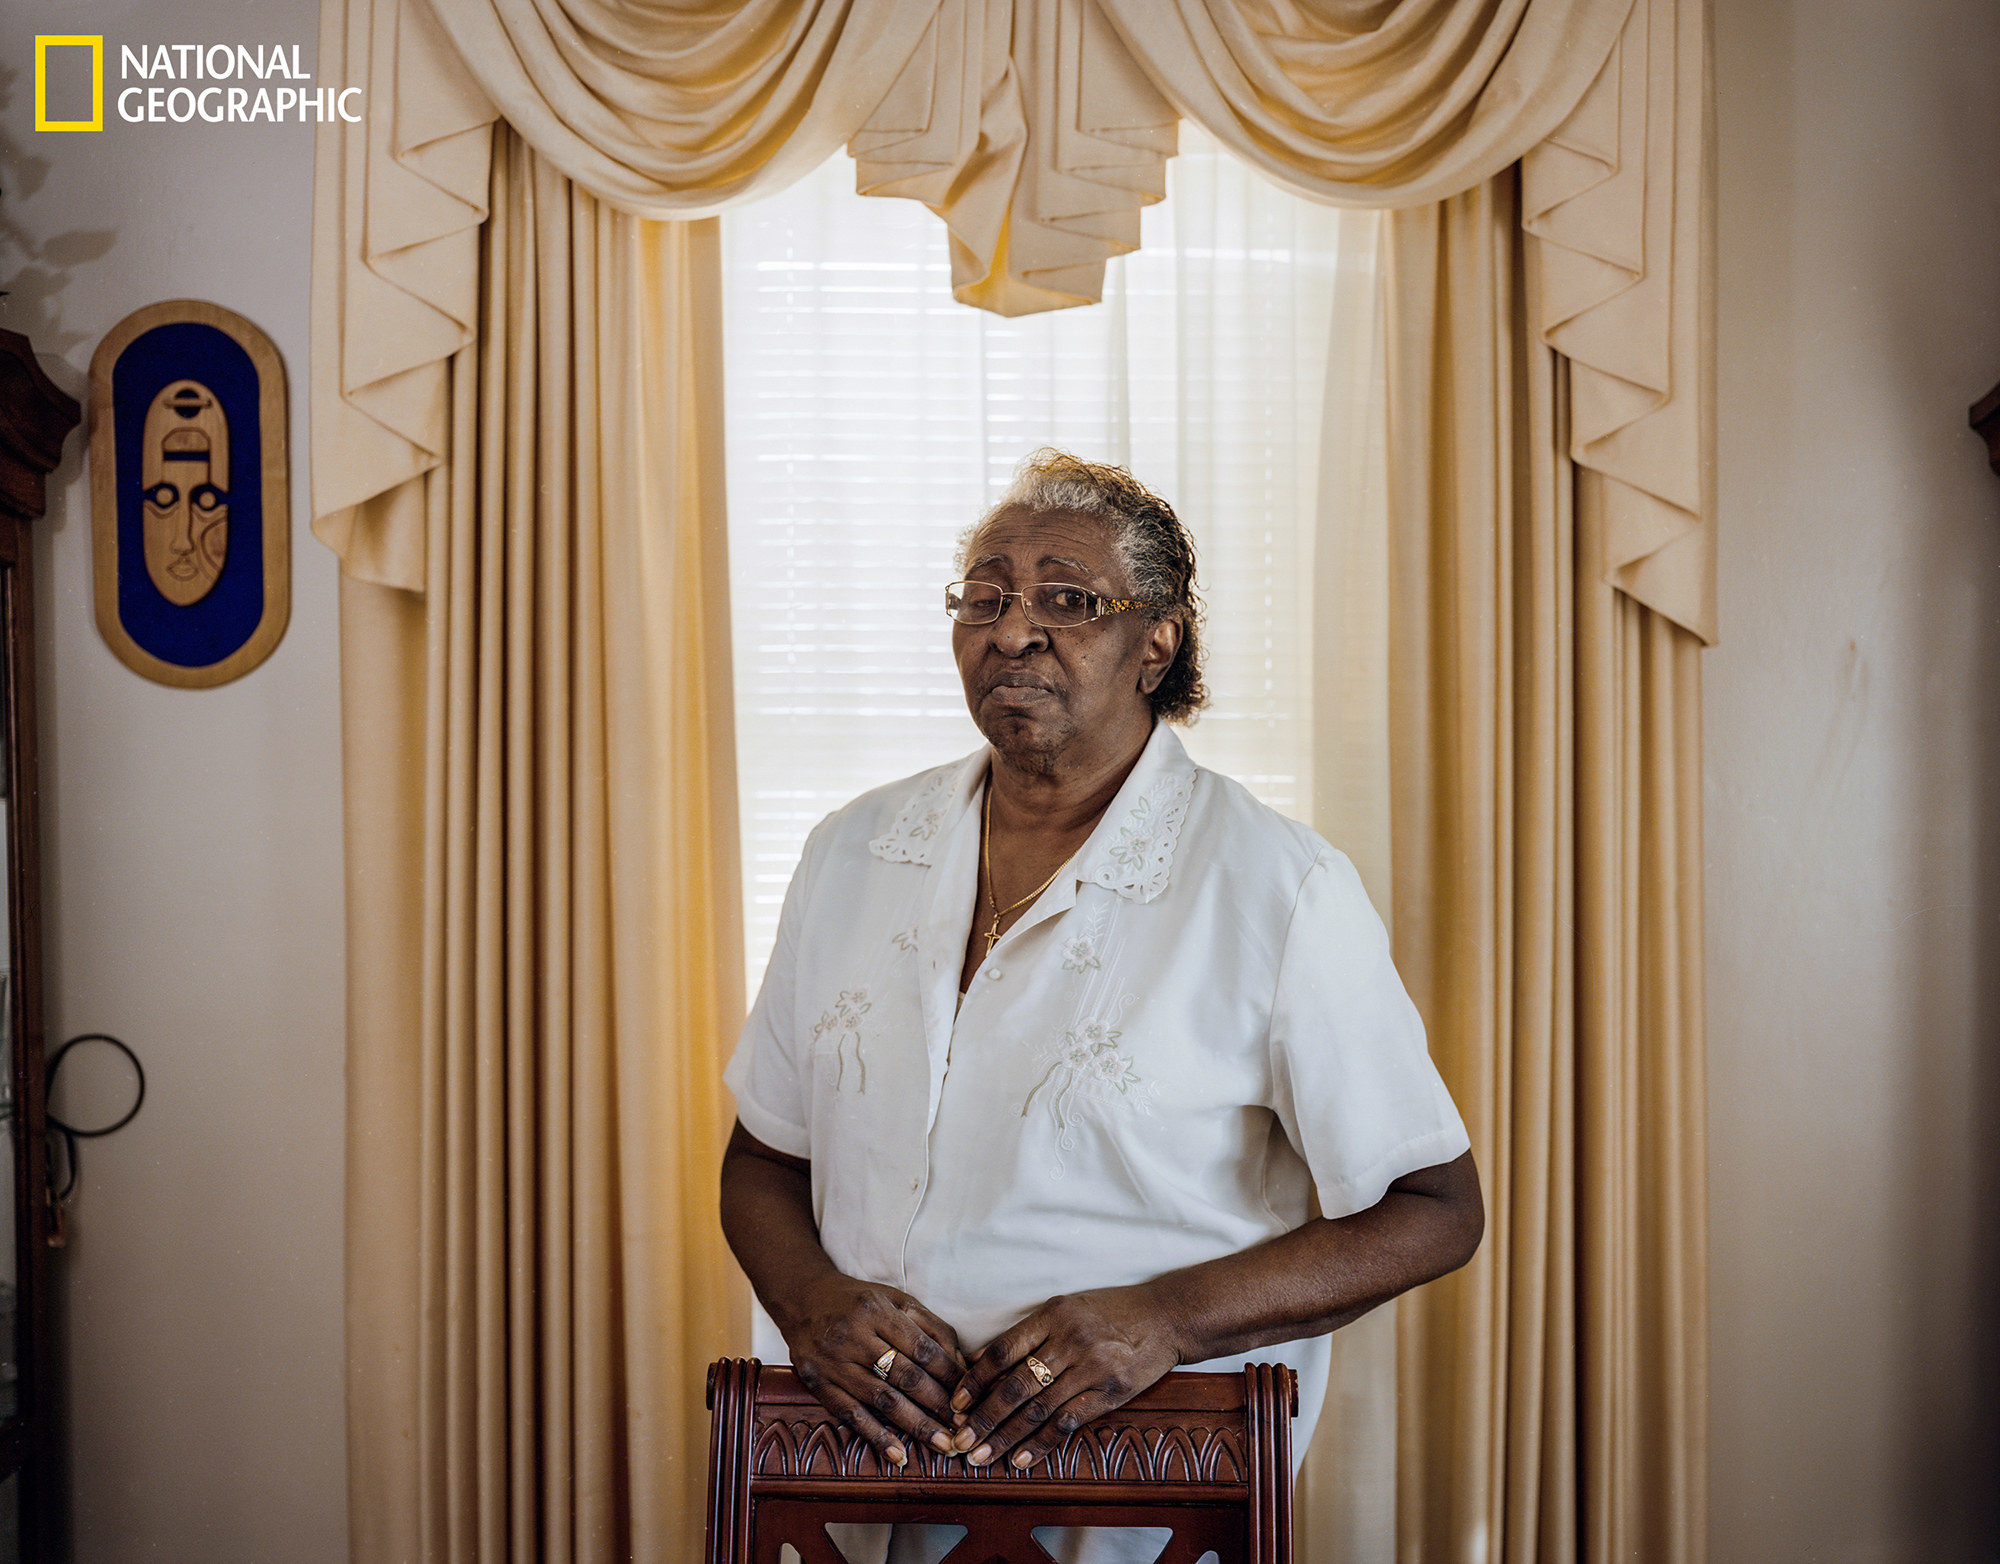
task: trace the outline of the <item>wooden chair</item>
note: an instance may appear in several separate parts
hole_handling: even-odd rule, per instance
[[[778,1564],[781,1545],[793,1546],[805,1564],[845,1564],[823,1527],[828,1523],[933,1523],[967,1528],[943,1564],[1051,1564],[1031,1532],[1041,1526],[1153,1526],[1174,1531],[1157,1564],[1195,1564],[1212,1550],[1223,1564],[1291,1564],[1291,1419],[1297,1412],[1296,1376],[1286,1365],[1254,1364],[1235,1374],[1177,1372],[1061,1443],[1048,1459],[1025,1473],[997,1464],[975,1469],[911,1442],[903,1471],[879,1463],[874,1450],[828,1413],[790,1370],[747,1359],[723,1359],[710,1368],[707,1397],[711,1415],[706,1564]]]

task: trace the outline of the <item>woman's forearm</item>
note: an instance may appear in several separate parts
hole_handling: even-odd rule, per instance
[[[1469,1155],[1398,1181],[1373,1208],[1337,1220],[1319,1219],[1251,1249],[1160,1275],[1144,1286],[1173,1334],[1181,1363],[1199,1362],[1325,1333],[1405,1291],[1463,1265],[1477,1247],[1484,1223],[1477,1177]]]
[[[761,1303],[781,1330],[788,1332],[802,1288],[836,1271],[821,1245],[812,1209],[809,1165],[763,1146],[738,1125],[725,1154],[721,1175],[720,1210],[723,1232]]]

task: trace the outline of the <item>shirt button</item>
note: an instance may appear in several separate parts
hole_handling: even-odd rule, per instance
[[[1003,974],[1001,969],[996,966],[989,966],[985,971],[985,976],[992,981],[996,981],[1000,980]]]

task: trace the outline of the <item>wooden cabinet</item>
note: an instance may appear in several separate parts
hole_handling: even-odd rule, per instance
[[[0,1008],[0,1181],[5,1183],[0,1209],[11,1229],[0,1236],[0,1564],[56,1558],[61,1518],[51,1307],[41,944],[40,854],[32,577],[32,527],[46,509],[46,477],[58,465],[64,440],[80,420],[80,406],[46,379],[25,337],[0,330],[0,745],[0,816],[4,816],[5,885]]]

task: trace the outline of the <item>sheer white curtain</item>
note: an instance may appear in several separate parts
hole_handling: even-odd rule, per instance
[[[1192,755],[1326,834],[1354,858],[1387,916],[1386,530],[1381,469],[1382,379],[1374,213],[1317,206],[1272,186],[1186,124],[1164,202],[1145,211],[1142,250],[1109,262],[1103,304],[1008,320],[954,303],[945,229],[915,202],[858,198],[847,158],[723,219],[731,568],[747,966],[753,994],[804,837],[819,818],[865,789],[969,752],[981,742],[963,706],[941,604],[958,534],[996,498],[1020,458],[1043,443],[1126,466],[1168,498],[1196,535],[1208,617],[1210,706],[1184,735]],[[1386,1561],[1394,1555],[1394,1320],[1384,1312],[1343,1334],[1322,1431],[1300,1486],[1300,1560]],[[758,1332],[761,1355],[783,1351],[768,1327]]]

